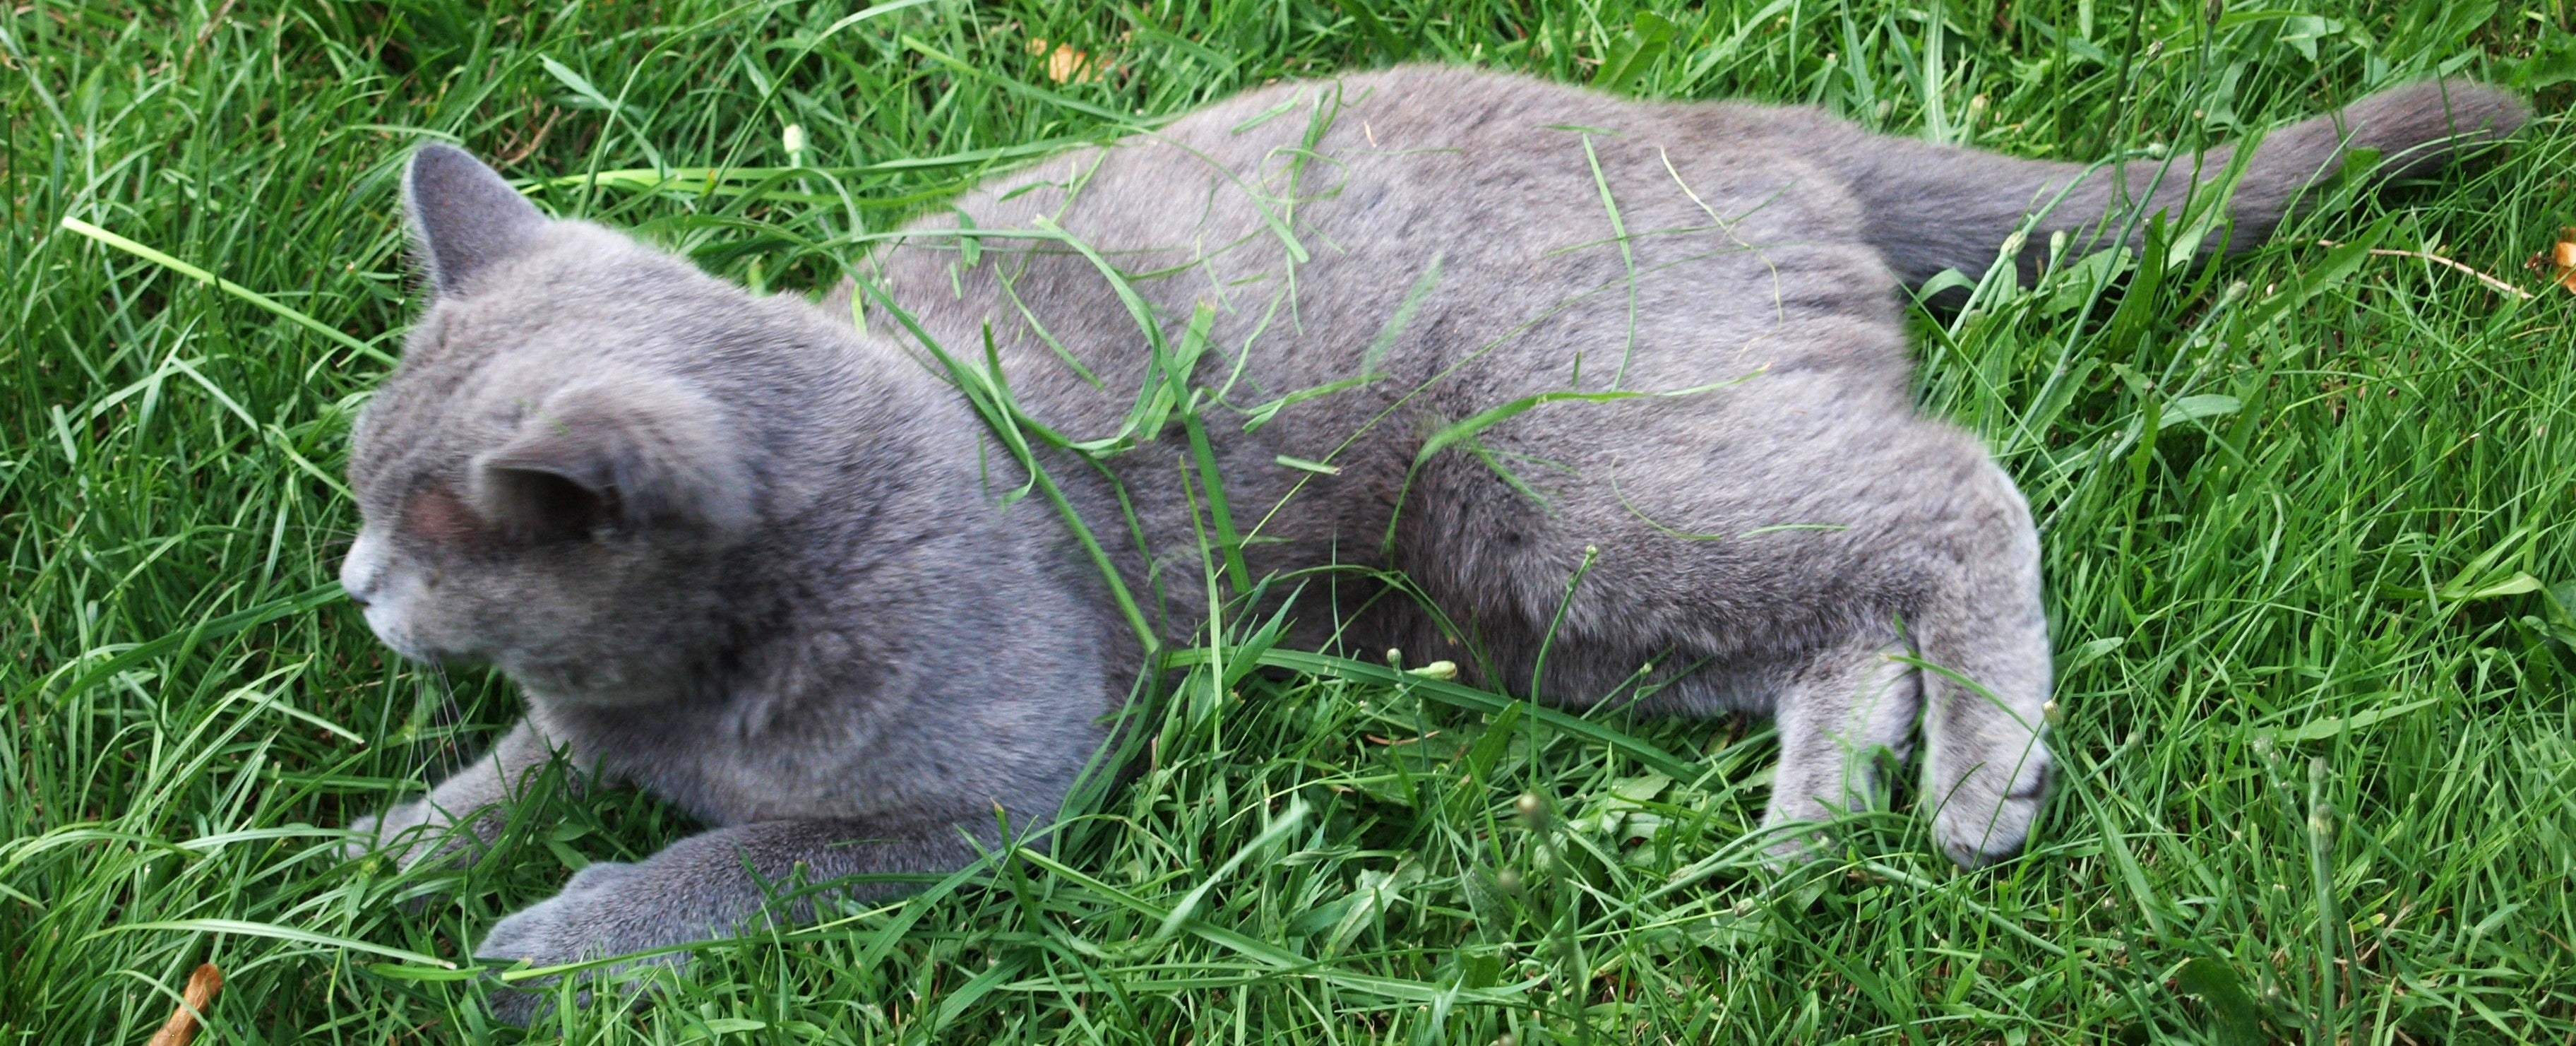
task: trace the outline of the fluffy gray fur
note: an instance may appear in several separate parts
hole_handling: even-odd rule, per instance
[[[1983,272],[2018,228],[2032,245],[2182,202],[2193,164],[2084,168],[1870,135],[1807,108],[1642,102],[1472,69],[1408,67],[1253,91],[1143,134],[994,179],[873,260],[883,288],[952,354],[980,360],[985,333],[1027,414],[1075,440],[1114,434],[1149,375],[1143,335],[1092,260],[1047,237],[1058,227],[1122,270],[1173,341],[1197,307],[1212,310],[1202,410],[1253,576],[1305,576],[1301,640],[1459,659],[1488,684],[1575,706],[1616,699],[1662,714],[1773,713],[1782,742],[1766,824],[1819,822],[1873,794],[1872,762],[1924,723],[1923,793],[1937,843],[1967,866],[2017,853],[2033,827],[2050,764],[2038,734],[2051,676],[2034,525],[2021,495],[1972,437],[1913,411],[1898,289],[1945,269]],[[590,865],[557,896],[497,923],[476,955],[549,964],[667,945],[755,925],[778,883],[960,868],[1000,829],[1050,820],[1138,670],[1140,646],[1069,530],[1039,499],[1001,504],[1024,477],[892,314],[750,294],[612,230],[544,217],[470,155],[428,145],[411,162],[404,193],[434,299],[356,430],[350,473],[366,522],[342,575],[376,633],[406,657],[493,663],[525,689],[527,718],[479,763],[357,828],[417,860],[495,831],[495,809],[558,752],[586,772],[639,785],[716,826],[638,863]],[[2266,137],[2232,196],[2233,245],[2255,244],[2350,146],[2377,148],[2411,174],[2520,125],[2523,105],[2492,88],[2453,82],[2408,85]],[[1167,638],[1186,641],[1208,608],[1177,433],[1107,458],[1107,476],[1060,450],[1041,456]],[[1416,464],[1438,427],[1537,392],[1703,389],[1715,391],[1537,407]],[[1228,411],[1342,381],[1249,430]],[[1128,535],[1110,476],[1123,483],[1150,554]],[[1420,599],[1391,595],[1365,571],[1400,570]],[[1280,465],[1280,455],[1332,463],[1332,476]]]

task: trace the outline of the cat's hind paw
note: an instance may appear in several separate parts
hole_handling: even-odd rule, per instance
[[[1936,842],[1950,859],[1963,868],[1979,868],[2011,858],[2023,852],[2041,811],[2045,791],[2036,786],[2021,793],[2005,796],[1994,802],[1967,803],[1955,800],[1943,806],[1934,817],[1933,834]]]

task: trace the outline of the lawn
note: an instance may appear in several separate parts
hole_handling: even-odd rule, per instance
[[[635,859],[694,827],[648,797],[539,789],[492,860],[458,873],[343,858],[338,826],[458,766],[516,715],[506,679],[390,660],[331,581],[357,522],[341,476],[350,417],[389,367],[421,294],[407,275],[395,177],[412,142],[446,138],[491,158],[550,211],[627,226],[755,288],[809,293],[882,232],[986,173],[1268,81],[1412,59],[1478,63],[1660,98],[1738,97],[1817,104],[1878,130],[2081,160],[2211,144],[2436,71],[2530,86],[2543,117],[2493,163],[2373,193],[2347,183],[2243,258],[2067,266],[2028,289],[1984,276],[1965,312],[1917,315],[1921,404],[1981,433],[2030,496],[2045,535],[2063,773],[2029,854],[1976,873],[1953,869],[1907,809],[1853,817],[1823,860],[1775,871],[1741,841],[1766,799],[1772,735],[1761,721],[1532,723],[1351,667],[1216,686],[1179,676],[1144,711],[1155,743],[1132,777],[1092,791],[1049,854],[1008,854],[907,900],[831,913],[821,925],[705,946],[648,1010],[572,1009],[544,1031],[581,1041],[944,1042],[2565,1042],[2576,1035],[2576,342],[2573,296],[2534,258],[2576,220],[2576,136],[2567,129],[2576,15],[2564,0],[2470,3],[1741,0],[1688,9],[1578,0],[1235,0],[1123,7],[1007,2],[561,4],[512,12],[443,0],[227,0],[160,7],[38,0],[1,9],[0,286],[0,1041],[139,1043],[170,1014],[192,967],[223,970],[200,1043],[501,1040],[466,951],[498,916],[548,895],[587,860]],[[736,171],[656,183],[653,167]]]

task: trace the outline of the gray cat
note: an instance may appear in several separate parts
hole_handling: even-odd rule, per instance
[[[404,194],[433,301],[356,428],[350,473],[366,521],[342,574],[376,634],[408,658],[493,663],[524,688],[528,715],[480,762],[354,829],[416,860],[493,836],[500,805],[557,752],[586,774],[637,784],[716,826],[638,863],[591,864],[553,898],[500,921],[475,954],[551,964],[683,942],[758,924],[770,892],[793,880],[959,869],[1012,826],[1044,825],[1104,739],[1149,641],[1184,642],[1247,580],[1293,589],[1298,643],[1460,660],[1485,684],[1579,707],[1608,699],[1660,714],[1774,714],[1781,748],[1766,823],[1793,856],[1821,821],[1873,794],[1873,761],[1924,722],[1923,794],[1937,845],[1971,867],[2018,852],[2038,815],[2050,760],[2038,737],[2051,677],[2036,531],[2021,494],[1972,437],[1913,411],[1899,290],[1947,269],[1984,273],[2013,242],[2029,275],[2051,243],[2185,202],[2195,164],[2046,164],[1867,133],[1806,108],[1637,101],[1467,68],[1407,67],[1256,90],[1105,148],[1078,151],[989,182],[871,258],[869,308],[754,295],[610,229],[547,218],[466,152],[431,144],[411,159]],[[2382,151],[2381,175],[2422,173],[2526,120],[2522,103],[2488,87],[2455,82],[2406,86],[2265,137],[2232,190],[2230,245],[2255,245],[2349,146]],[[980,373],[996,361],[1041,474],[1100,542],[1086,546],[1042,492],[1006,505],[1031,478],[929,349]],[[1193,399],[1218,483],[1203,483],[1192,434],[1158,431],[1157,393]],[[1649,392],[1548,402],[1481,427],[1444,428],[1530,396]],[[2205,185],[2230,159],[2224,149],[2198,159]]]

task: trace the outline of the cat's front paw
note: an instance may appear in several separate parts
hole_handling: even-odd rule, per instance
[[[362,816],[350,822],[347,828],[352,836],[342,844],[342,854],[349,859],[360,858],[380,849],[393,855],[399,868],[408,869],[425,860],[465,849],[463,842],[452,837],[449,831],[453,821],[424,798],[396,804],[379,814]]]
[[[642,865],[604,861],[585,867],[554,897],[510,915],[494,925],[474,953],[477,960],[496,966],[512,966],[522,961],[538,968],[609,958],[703,937],[708,931],[657,899]],[[547,990],[555,978],[534,979],[493,993],[492,1004],[498,1016],[521,1026],[542,1013],[552,996]],[[685,954],[673,953],[610,965],[597,972],[610,975],[645,962],[676,965],[686,960]]]
[[[660,944],[655,913],[637,910],[648,903],[631,888],[640,878],[641,865],[622,862],[596,862],[582,869],[553,897],[508,916],[496,923],[474,953],[478,959],[506,961],[525,960],[536,966],[550,966],[605,957]]]

